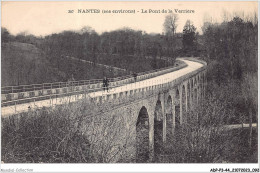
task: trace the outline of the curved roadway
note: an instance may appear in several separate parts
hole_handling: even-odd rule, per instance
[[[110,89],[109,92],[103,91],[99,91],[88,94],[90,97],[94,97],[105,96],[103,95],[118,93],[135,89],[143,88],[149,86],[150,86],[167,83],[176,79],[184,75],[192,72],[202,67],[203,65],[201,63],[182,59],[178,59],[184,61],[187,65],[187,67],[181,69],[173,72],[168,73],[155,77],[136,82],[137,83],[132,83]],[[45,107],[49,107],[53,105],[58,105],[63,104],[69,100],[71,102],[77,101],[76,97],[75,97],[68,96],[60,98],[56,98],[51,101],[50,99],[46,100],[39,101],[21,104],[16,105],[16,109],[14,105],[6,107],[2,107],[1,111],[1,115],[2,117],[6,117],[14,114],[28,111],[30,106],[30,109]]]

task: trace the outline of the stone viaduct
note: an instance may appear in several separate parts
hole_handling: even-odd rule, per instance
[[[105,95],[100,95],[97,93],[88,94],[88,97],[94,105],[99,106],[109,102],[113,105],[108,108],[105,112],[93,115],[93,119],[100,117],[104,117],[108,119],[114,115],[119,119],[122,118],[123,120],[119,126],[120,130],[113,139],[114,143],[117,141],[121,148],[125,148],[124,153],[124,157],[130,158],[128,162],[151,162],[154,158],[156,153],[160,153],[162,145],[167,142],[168,136],[174,134],[176,127],[180,126],[185,122],[187,117],[184,116],[184,112],[192,108],[199,100],[205,96],[206,76],[206,62],[193,58],[186,59],[203,65],[202,66],[171,81],[159,83],[151,83],[148,85],[141,85],[137,87],[133,87],[137,84],[129,84],[128,88],[113,91]],[[81,100],[82,98],[86,98],[86,94],[78,93],[80,94],[75,94],[75,104],[77,104],[77,100]],[[87,133],[89,126],[85,122],[82,128],[83,133]],[[109,161],[112,162],[116,162],[119,161],[115,158]],[[105,130],[100,133],[110,133]],[[128,139],[128,142],[121,142]],[[143,78],[140,74],[139,79]],[[51,102],[55,103],[55,99]],[[58,103],[57,98],[56,99],[56,103]],[[127,132],[128,136],[125,135]]]
[[[135,153],[132,157],[135,162],[150,162],[154,160],[155,154],[160,154],[164,143],[166,143],[169,136],[174,134],[175,128],[182,125],[183,122],[185,122],[187,117],[184,117],[184,112],[192,108],[193,105],[197,104],[199,100],[205,96],[206,70],[206,63],[200,61],[204,66],[175,80],[162,84],[156,85],[152,85],[148,87],[126,91],[113,96],[114,99],[124,97],[124,105],[109,111],[108,115],[116,114],[125,117],[131,117],[124,121],[128,121],[128,131],[131,131],[129,138],[135,145],[128,146],[129,152],[128,150],[129,156],[126,157],[131,157],[131,153]],[[100,104],[103,100],[98,98],[95,101]],[[112,99],[108,97],[102,99]],[[129,100],[125,99],[127,96]],[[118,102],[113,104],[119,104]]]

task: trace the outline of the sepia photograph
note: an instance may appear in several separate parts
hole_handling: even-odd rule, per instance
[[[258,1],[252,1],[189,1],[96,1],[33,1],[1,1],[1,172],[88,172],[104,172],[108,171],[133,172],[259,172],[258,137]]]

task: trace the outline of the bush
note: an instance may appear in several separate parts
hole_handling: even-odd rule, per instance
[[[130,130],[125,127],[129,120],[125,120],[126,117],[121,116],[117,113],[107,116],[106,112],[111,109],[113,103],[106,103],[99,107],[87,99],[68,104],[68,100],[61,106],[57,106],[54,108],[43,108],[39,110],[32,111],[7,118],[2,118],[2,132],[1,136],[2,146],[2,160],[6,163],[37,163],[41,162],[48,163],[109,163],[118,161],[123,162],[129,162],[130,157],[126,158],[124,153],[126,152],[126,145],[128,145],[130,136]]]
[[[57,163],[70,162],[74,163],[89,162],[92,157],[88,154],[90,144],[87,138],[80,131],[78,124],[83,115],[79,116],[78,117],[74,109],[72,112],[69,105],[52,109],[43,109],[18,115],[19,120],[18,124],[10,124],[7,120],[2,118],[3,125],[2,128],[2,160],[7,163],[24,163],[28,162],[37,163],[41,162],[48,163]]]

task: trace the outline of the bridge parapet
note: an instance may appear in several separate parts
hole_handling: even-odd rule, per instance
[[[19,105],[19,100],[25,102],[31,100],[36,98],[34,97],[40,97],[44,98],[47,96],[52,97],[60,94],[63,95],[69,93],[72,91],[84,91],[88,93],[102,90],[103,84],[101,79],[96,79],[94,80],[76,81],[68,82],[50,83],[38,84],[18,86],[2,87],[2,92],[1,96],[2,106],[6,106],[18,103]],[[182,64],[176,67],[170,67],[164,68],[157,70],[147,71],[149,72],[138,73],[137,77],[137,81],[144,80],[150,78],[170,72],[178,70],[187,66],[186,64]],[[114,87],[119,86],[133,82],[135,81],[132,75],[125,76],[116,78],[109,78],[110,83],[110,87]]]
[[[186,58],[189,60],[201,63],[205,65],[200,68],[192,72],[182,76],[172,81],[163,83],[163,80],[161,80],[161,84],[155,84],[151,82],[148,87],[144,87],[140,86],[140,88],[132,89],[127,91],[110,94],[98,97],[98,98],[94,97],[90,98],[97,104],[102,104],[107,101],[113,101],[113,104],[122,104],[135,101],[140,99],[149,97],[150,96],[158,95],[158,93],[163,92],[166,90],[169,90],[181,84],[182,82],[187,80],[195,76],[199,73],[206,70],[207,63],[204,61],[193,58]],[[137,86],[133,87],[136,84],[134,83],[133,82],[129,88],[134,88]]]

